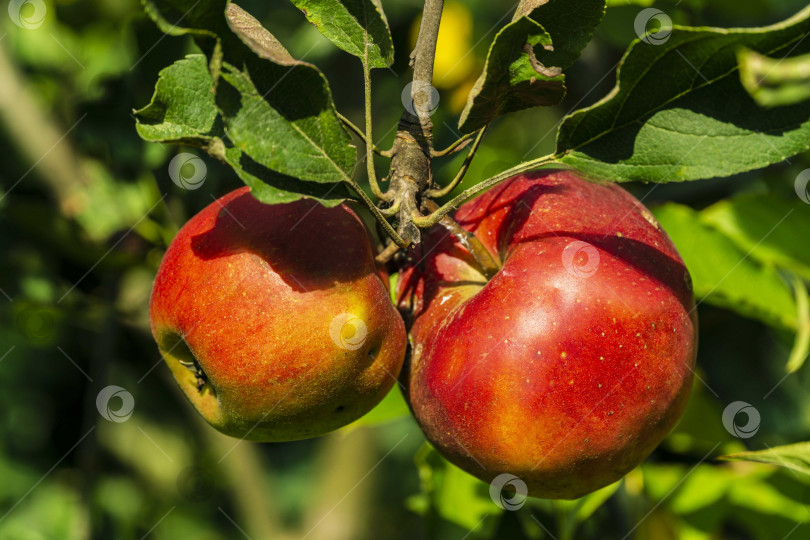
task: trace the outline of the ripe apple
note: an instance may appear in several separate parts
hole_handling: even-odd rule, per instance
[[[167,364],[188,399],[210,424],[228,435],[263,441],[292,440],[316,436],[346,425],[366,413],[385,396],[394,383],[402,364],[406,343],[405,327],[375,266],[373,245],[362,221],[346,206],[326,208],[308,199],[285,204],[268,205],[258,202],[245,187],[222,197],[193,217],[179,232],[164,256],[153,288],[150,310],[152,332]]]
[[[409,318],[412,354],[407,374],[410,401],[415,417],[431,442],[447,459],[486,482],[506,472],[525,481],[530,495],[546,498],[576,498],[616,481],[642,461],[670,431],[682,413],[690,391],[697,346],[696,321],[690,275],[670,240],[647,209],[619,186],[590,183],[570,171],[542,171],[516,176],[460,207],[454,218],[466,230],[474,233],[502,268],[488,281],[469,252],[443,228],[433,228],[415,250],[398,286],[400,308]]]

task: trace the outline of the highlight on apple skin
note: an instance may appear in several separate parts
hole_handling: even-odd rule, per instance
[[[375,406],[393,386],[402,364],[406,343],[404,324],[391,301],[387,284],[377,272],[370,235],[361,220],[345,205],[329,208],[305,199],[286,204],[266,205],[256,200],[245,187],[216,200],[191,219],[177,235],[164,256],[154,284],[150,307],[151,329],[170,371],[191,403],[212,426],[229,435],[259,441],[284,441],[318,436],[352,422]]]
[[[410,364],[403,373],[413,413],[432,444],[450,461],[486,482],[506,472],[524,480],[532,497],[575,499],[616,481],[646,458],[677,423],[689,396],[697,347],[696,318],[690,276],[672,243],[647,209],[619,186],[590,183],[571,171],[539,171],[512,178],[462,206],[454,217],[465,230],[473,232],[502,267],[488,282],[468,250],[443,228],[435,226],[411,252],[411,264],[401,275],[398,288],[399,304],[409,326],[412,351]]]

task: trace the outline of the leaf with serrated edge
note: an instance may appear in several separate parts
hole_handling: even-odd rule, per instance
[[[154,142],[178,142],[189,143],[196,140],[203,143],[222,133],[212,90],[213,82],[207,67],[205,57],[201,55],[190,55],[161,70],[151,102],[145,107],[135,112],[137,122],[136,128],[140,136],[146,140]]]
[[[224,153],[225,161],[232,167],[239,177],[251,190],[252,195],[261,202],[268,204],[285,203],[297,200],[303,197],[315,199],[323,205],[329,207],[335,206],[346,200],[355,198],[348,190],[345,183],[339,182],[330,184],[311,182],[304,182],[273,171],[257,163],[237,148],[231,147],[226,149]]]
[[[801,473],[810,474],[810,442],[801,442],[793,444],[768,448],[766,450],[742,452],[721,456],[717,459],[728,461],[748,461],[774,465],[790,469]]]
[[[143,7],[147,14],[165,34],[177,36],[188,35],[192,36],[197,44],[209,59],[209,68],[215,80],[218,78],[220,66],[223,59],[223,39],[226,43],[225,49],[229,51],[228,59],[232,62],[238,62],[238,47],[234,47],[234,38],[229,31],[225,23],[224,12],[229,0],[142,0]]]
[[[565,95],[564,78],[559,69],[547,68],[537,59],[535,51],[551,45],[551,39],[539,24],[524,16],[507,26],[498,33],[490,49],[484,70],[469,94],[467,103],[459,118],[459,130],[464,133],[469,133],[481,128],[499,115],[539,105],[553,105],[560,102]]]
[[[543,53],[542,61],[547,66],[552,66],[566,69],[580,56],[581,52],[591,40],[605,13],[605,0],[578,0],[574,2],[567,0],[521,0],[513,17],[514,22],[521,17],[526,16],[539,23],[551,37],[554,50]]]
[[[467,103],[459,118],[459,129],[465,133],[473,132],[500,115],[536,106],[558,104],[565,95],[563,70],[573,63],[590,40],[604,13],[605,7],[604,0],[584,0],[574,5],[566,0],[524,0],[519,4],[512,21],[497,34],[490,48],[484,69],[469,94]]]
[[[319,87],[320,73],[299,66],[281,67],[270,64],[249,73],[255,79],[225,63],[216,97],[218,107],[222,111],[226,134],[234,145],[265,167],[302,180],[329,183],[340,181],[350,181],[356,155],[348,136],[331,108],[322,109],[324,87]],[[281,79],[288,70],[305,69],[296,79],[300,84],[296,94]],[[300,116],[292,118],[287,117],[288,110],[296,112]]]
[[[360,58],[372,68],[383,68],[391,66],[394,59],[394,49],[389,27],[381,6],[378,0],[292,0],[293,4],[303,11],[308,20],[326,37],[341,49]]]
[[[138,132],[145,140],[186,144],[203,148],[210,154],[231,166],[257,199],[266,203],[284,203],[307,197],[315,199],[327,206],[333,206],[351,197],[344,183],[328,183],[304,182],[269,169],[259,164],[223,139],[222,121],[218,114],[212,91],[213,80],[203,55],[190,55],[161,71],[151,104],[136,112]]]
[[[616,181],[670,182],[725,176],[766,166],[784,159],[810,147],[810,103],[764,110],[757,106],[741,85],[737,71],[736,51],[742,46],[775,57],[810,51],[810,40],[804,39],[810,29],[809,6],[793,18],[769,27],[749,29],[724,29],[675,27],[666,42],[653,45],[637,40],[626,53],[617,77],[617,85],[609,95],[594,106],[578,111],[564,120],[558,136],[557,149],[562,161],[595,178]]]
[[[286,175],[310,181],[327,183],[350,180],[356,160],[356,154],[349,135],[338,118],[326,79],[314,65],[294,59],[284,48],[257,20],[236,5],[230,4],[226,13],[229,27],[257,56],[245,59],[244,72],[226,64],[223,76],[227,82],[218,88],[217,104],[223,115],[227,135],[236,147],[264,166]]]

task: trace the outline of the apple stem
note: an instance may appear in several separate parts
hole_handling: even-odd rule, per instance
[[[502,266],[475,234],[465,229],[449,215],[445,215],[438,223],[444,227],[457,238],[457,239],[470,253],[476,261],[479,270],[489,281],[500,270]],[[427,199],[422,202],[427,211],[435,212],[439,207],[434,201]]]
[[[377,263],[383,264],[387,263],[395,254],[399,252],[401,248],[393,242],[391,242],[374,258]]]

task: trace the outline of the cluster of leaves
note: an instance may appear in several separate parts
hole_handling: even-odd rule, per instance
[[[794,58],[767,81],[762,77],[764,56],[774,65],[786,57],[810,52],[810,42],[802,39],[810,29],[810,7],[790,19],[768,27],[733,30],[674,26],[664,40],[636,39],[623,58],[614,90],[599,103],[565,117],[560,124],[556,152],[551,156],[515,166],[457,200],[452,204],[516,172],[549,163],[567,164],[600,181],[645,181],[662,183],[731,175],[775,163],[808,148],[810,137],[810,103],[803,101],[802,57]],[[349,197],[369,200],[353,177],[357,161],[349,136],[336,110],[326,80],[315,66],[293,59],[276,39],[240,7],[222,0],[190,5],[182,0],[149,0],[146,10],[167,33],[192,35],[207,55],[180,60],[162,72],[152,104],[138,112],[140,134],[148,140],[199,145],[231,166],[261,201],[284,202],[302,196],[313,197],[328,205]],[[565,93],[565,69],[576,60],[602,18],[605,6],[602,0],[579,2],[575,11],[563,0],[522,0],[511,22],[499,31],[491,45],[484,68],[459,118],[459,129],[466,134],[482,128],[498,116],[531,106],[559,104]],[[359,58],[366,69],[391,66],[394,51],[386,19],[377,1],[328,2],[295,1],[310,21],[337,46]],[[763,100],[778,107],[762,109]]]

